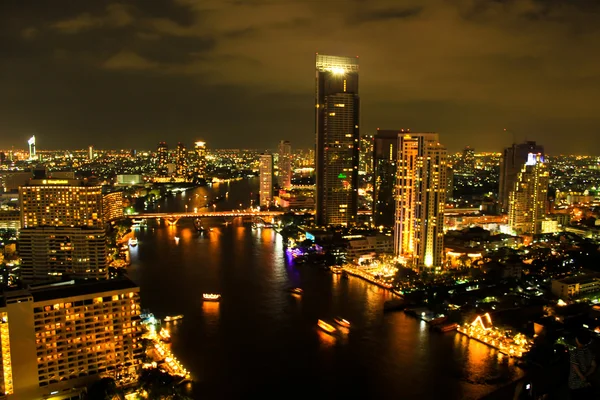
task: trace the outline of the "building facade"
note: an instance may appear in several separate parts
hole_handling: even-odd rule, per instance
[[[439,136],[435,133],[407,133],[398,137],[398,159],[396,197],[396,207],[394,247],[394,254],[405,261],[407,265],[415,268],[430,267],[440,267],[443,263],[443,233],[445,201],[447,186],[446,176],[447,164],[447,157],[446,150],[439,142]]]
[[[165,175],[167,171],[167,165],[169,162],[168,147],[167,143],[163,141],[164,142],[159,142],[157,149],[157,172],[160,174]]]
[[[348,225],[356,223],[358,194],[359,142],[359,69],[358,58],[332,56],[316,54],[316,91],[315,95],[316,129],[316,149],[315,153],[316,181],[316,224],[321,225]]]
[[[102,208],[103,212],[103,221],[106,223],[123,218],[124,215],[123,210],[123,192],[119,191],[110,193],[104,195],[102,199],[103,204]]]
[[[542,223],[546,216],[546,206],[549,181],[549,173],[547,164],[544,161],[542,154],[536,154],[530,153],[528,159],[522,168],[517,177],[514,188],[509,195],[509,226],[514,233],[521,234],[537,234],[542,233]]]
[[[176,170],[175,172],[178,177],[183,177],[187,175],[188,171],[188,158],[187,151],[185,145],[179,142],[176,149]]]
[[[79,180],[61,179],[41,179],[39,180],[32,180],[25,186],[20,187],[19,193],[21,208],[21,227],[28,228],[42,226],[88,226],[103,227],[102,195],[100,186],[83,186]]]
[[[544,149],[542,145],[537,145],[535,141],[529,141],[519,144],[514,144],[510,147],[506,148],[503,152],[500,165],[499,188],[499,203],[502,211],[507,213],[509,204],[509,197],[510,193],[514,188],[518,175],[528,159],[530,153],[544,155]]]
[[[104,376],[112,377],[119,383],[133,382],[138,376],[144,352],[141,335],[139,288],[130,280],[109,280],[96,282],[78,283],[74,281],[30,287],[26,290],[5,290],[0,307],[0,333],[1,361],[0,388],[10,399],[19,400],[46,399],[53,400],[78,398],[88,384]]]
[[[397,148],[399,135],[404,134],[404,130],[379,130],[378,128],[374,137],[373,148],[373,219],[375,226],[383,226],[390,227],[394,226],[395,218],[395,209],[396,203],[395,198],[397,165],[398,153]]]
[[[273,156],[270,154],[262,154],[260,156],[259,177],[260,175],[259,194],[259,202],[261,207],[268,207],[274,204],[273,201]]]
[[[292,153],[291,146],[290,142],[286,140],[282,140],[279,144],[278,165],[278,184],[281,189],[289,190],[291,188],[292,168]]]
[[[202,178],[206,178],[206,168],[207,164],[206,157],[206,142],[202,141],[196,141],[194,151],[195,149],[195,171],[198,177]]]

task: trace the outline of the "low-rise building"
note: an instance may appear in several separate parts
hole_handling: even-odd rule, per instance
[[[565,298],[582,297],[591,293],[600,292],[600,274],[587,274],[585,275],[575,276],[552,281],[552,293],[561,298]]]
[[[366,258],[373,258],[380,254],[393,254],[393,237],[381,234],[370,236],[364,236],[360,235],[352,236],[346,236],[347,246],[346,260],[354,262],[359,262]]]

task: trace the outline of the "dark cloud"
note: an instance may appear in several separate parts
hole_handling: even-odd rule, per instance
[[[300,148],[314,145],[314,52],[361,56],[362,132],[399,127],[440,132],[444,142],[453,150],[467,144],[486,150],[498,150],[512,139],[501,133],[508,127],[518,138],[542,141],[550,151],[600,152],[598,104],[600,100],[600,54],[595,50],[600,40],[600,4],[590,0],[203,0],[44,1],[7,0],[0,3],[0,88],[0,147],[24,146],[25,140],[35,131],[41,148],[76,147],[153,147],[158,140],[190,142],[201,137],[214,147],[274,147],[279,139],[289,139]]]

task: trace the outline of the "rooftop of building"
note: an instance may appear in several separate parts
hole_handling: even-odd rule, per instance
[[[27,296],[33,296],[34,302],[39,302],[64,298],[89,295],[100,293],[139,288],[136,284],[128,279],[114,279],[110,280],[101,280],[97,281],[83,280],[75,280],[34,284],[25,289],[8,289],[4,291],[2,301],[4,303],[12,298]]]
[[[563,279],[559,279],[558,281],[564,284],[584,284],[593,282],[600,279],[600,273],[591,273],[589,274],[581,275],[564,278]]]

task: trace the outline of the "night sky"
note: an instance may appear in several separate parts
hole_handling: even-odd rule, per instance
[[[314,53],[361,56],[361,133],[372,133],[377,129],[410,128],[414,131],[436,131],[451,151],[470,145],[478,150],[497,151],[511,142],[513,136],[502,132],[507,127],[518,140],[531,139],[544,144],[549,152],[600,154],[600,4],[594,0],[151,0],[116,2],[93,0],[1,0],[0,11],[0,147],[25,147],[27,138],[35,133],[39,149],[82,148],[92,144],[100,148],[154,148],[160,139],[173,143],[205,139],[211,148],[275,148],[279,139],[289,139],[296,148],[314,145]]]

